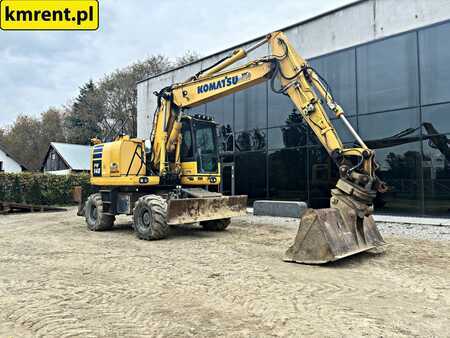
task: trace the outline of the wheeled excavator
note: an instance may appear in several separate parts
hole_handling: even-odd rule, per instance
[[[170,85],[154,93],[157,97],[157,105],[149,141],[122,135],[112,142],[106,143],[94,142],[92,153],[91,184],[99,187],[99,193],[90,196],[85,205],[85,218],[90,230],[103,230],[111,228],[117,214],[133,215],[133,227],[138,237],[144,239],[158,239],[166,237],[170,225],[198,222],[207,229],[222,230],[228,226],[231,217],[245,214],[247,196],[223,196],[217,191],[221,180],[216,123],[206,116],[187,114],[189,109],[269,80],[272,90],[290,97],[296,109],[339,168],[340,178],[331,193],[330,208],[314,210],[310,209],[301,217],[300,226],[293,245],[286,252],[284,260],[302,263],[321,264],[374,248],[384,244],[373,218],[373,201],[377,191],[383,192],[386,186],[376,175],[377,164],[372,150],[368,148],[347,119],[342,108],[335,101],[326,82],[296,51],[282,32],[274,32],[247,49],[239,48],[226,57],[183,82]],[[347,148],[343,145],[327,114],[325,105],[341,120],[357,141],[358,147]],[[270,45],[271,54],[248,62],[242,66],[230,67],[264,44]]]

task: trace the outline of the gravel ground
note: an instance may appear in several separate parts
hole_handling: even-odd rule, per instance
[[[173,228],[170,237],[164,240],[149,242],[136,239],[130,227],[129,218],[119,218],[115,230],[95,233],[87,230],[83,219],[75,216],[76,210],[71,208],[68,212],[0,216],[0,337],[197,337],[223,336],[246,337],[300,336],[320,337],[324,336],[417,337],[450,337],[450,244],[448,240],[448,228],[421,228],[417,231],[400,225],[382,225],[381,229],[388,244],[376,252],[367,252],[323,266],[312,266],[281,262],[281,257],[296,235],[298,220],[248,216],[235,219],[225,232],[207,232],[195,225]],[[414,239],[421,233],[425,233],[432,240]]]
[[[450,241],[450,226],[442,225],[443,226],[424,225],[393,223],[389,223],[377,222],[377,226],[383,236],[399,236],[405,238],[424,240],[445,241]],[[295,228],[298,226],[299,220],[295,218],[267,217],[269,216],[250,216],[250,215],[244,218],[252,224],[267,223],[281,224]]]
[[[406,238],[440,241],[450,241],[450,226],[417,225],[415,224],[388,223],[377,223],[378,228],[383,235],[390,236],[398,236]]]

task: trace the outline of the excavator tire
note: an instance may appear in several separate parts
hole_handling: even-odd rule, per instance
[[[101,194],[97,193],[89,196],[85,204],[84,211],[86,222],[88,229],[92,231],[103,231],[112,229],[115,219],[115,215],[108,215],[103,212],[103,204]]]
[[[133,212],[133,226],[137,237],[146,240],[157,240],[162,239],[168,236],[170,228],[166,221],[167,205],[166,201],[161,197],[157,195],[147,195],[140,198],[136,203]]]
[[[227,218],[223,219],[206,221],[201,221],[200,224],[205,230],[216,231],[222,231],[226,229],[229,225],[231,222],[231,218]]]

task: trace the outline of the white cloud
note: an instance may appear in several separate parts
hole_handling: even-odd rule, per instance
[[[19,113],[38,115],[51,106],[57,106],[65,104],[77,94],[79,86],[90,79],[98,79],[107,73],[153,54],[164,54],[171,57],[181,56],[187,50],[197,51],[202,55],[207,55],[324,12],[331,9],[355,1],[353,0],[286,0],[282,2],[270,0],[229,0],[225,2],[199,0],[188,1],[182,0],[153,1],[143,0],[124,1],[114,0],[100,0],[100,30],[92,32],[0,32],[0,126],[12,122]]]

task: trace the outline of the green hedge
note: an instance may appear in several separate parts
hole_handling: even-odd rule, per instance
[[[35,204],[36,205],[67,205],[74,204],[72,192],[74,186],[81,186],[83,190],[83,196],[86,197],[91,194],[94,190],[89,181],[89,174],[54,175],[37,173],[22,173],[18,174],[0,173],[0,201]]]

